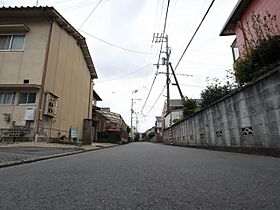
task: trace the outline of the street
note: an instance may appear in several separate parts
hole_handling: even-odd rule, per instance
[[[131,143],[126,145],[89,152],[27,164],[0,169],[0,209],[138,209],[264,209],[280,209],[280,158],[205,150],[148,143]]]

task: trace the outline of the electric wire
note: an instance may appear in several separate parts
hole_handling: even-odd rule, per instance
[[[154,84],[157,76],[157,74],[155,74],[155,76],[153,80],[152,84],[149,91],[145,101],[141,110],[141,113],[143,113],[143,110],[147,102],[152,90]]]
[[[143,113],[143,111],[150,95],[154,85],[156,79],[158,74],[157,75],[158,71],[158,68],[154,78],[149,91],[144,103],[141,110],[141,113]],[[162,34],[164,35],[166,30],[167,20],[169,8],[170,2],[170,0],[168,0],[167,5],[167,7],[165,17],[163,29],[163,33]],[[160,56],[162,49],[163,43],[161,43],[161,44],[159,55],[158,62],[159,64]]]
[[[186,47],[183,52],[174,69],[174,71],[177,69],[180,63],[186,52],[193,40],[201,26],[210,10],[215,1],[216,0],[212,0],[212,1],[206,12],[203,17],[194,33]]]
[[[200,27],[204,21],[212,6],[215,1],[216,0],[212,0],[212,1],[205,14],[204,15],[197,28],[189,42],[183,52],[174,69],[174,72],[178,67],[187,50],[192,42],[192,41],[197,33]],[[156,104],[164,91],[167,85],[165,83],[165,87],[164,85],[163,89],[157,99],[154,103],[152,107],[148,112],[147,114],[149,114],[152,109]]]
[[[147,116],[154,108],[154,107],[162,95],[166,87],[166,84],[163,89],[154,103],[151,107],[149,111],[145,114],[143,114],[143,116]]]
[[[97,40],[107,44],[107,45],[111,45],[109,46],[124,50],[125,51],[132,52],[130,53],[145,54],[152,54],[149,52],[144,52],[130,49],[126,48],[120,46],[109,42],[95,36],[87,32],[80,29],[78,30],[82,32],[82,33],[86,34],[91,37]]]
[[[120,79],[136,73],[143,70],[144,69],[145,69],[151,64],[148,64],[136,70],[123,75],[119,77],[106,80],[104,80],[96,83],[98,83],[98,84],[112,81]]]
[[[166,30],[167,20],[168,12],[169,10],[170,0],[168,0],[167,5],[166,13],[165,18],[164,24],[163,31],[162,35],[164,36]],[[163,42],[161,42],[161,45],[158,58],[157,64],[159,64],[160,58],[161,53],[163,45]]]
[[[161,22],[162,16],[164,5],[164,0],[162,0],[161,8],[160,12],[160,16],[157,14],[159,14],[158,10],[159,10],[160,3],[159,5],[160,0],[157,0],[156,16],[155,19],[154,27],[154,31],[158,31],[157,30],[160,24],[156,24]],[[154,45],[154,42],[152,41],[151,49],[152,53],[150,57],[150,61],[148,62],[152,62],[154,60],[156,53],[158,50],[158,45]],[[151,65],[150,70],[147,71],[144,81],[144,84],[146,84],[146,81],[147,79],[150,75],[153,69],[154,65]],[[158,19],[159,16],[159,21]]]
[[[94,8],[87,17],[82,23],[78,29],[80,29],[87,21],[90,17],[100,4],[102,1],[103,0],[100,0]]]

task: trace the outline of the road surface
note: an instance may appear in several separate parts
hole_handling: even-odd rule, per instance
[[[131,143],[131,144],[59,158],[0,169],[0,209],[83,209],[184,209],[280,209],[280,158],[224,152],[188,148],[148,143]]]

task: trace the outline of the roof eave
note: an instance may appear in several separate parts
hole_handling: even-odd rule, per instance
[[[93,97],[98,101],[102,101],[101,97],[97,94],[95,90],[93,90]]]
[[[222,29],[220,33],[220,37],[221,36],[235,35],[235,30],[234,30],[237,23],[240,18],[241,15],[245,10],[248,6],[251,1],[252,0],[239,0],[228,18]]]
[[[88,47],[86,41],[85,37],[84,37],[67,21],[64,17],[59,14],[55,8],[51,7],[51,12],[52,12],[58,17],[60,21],[56,20],[55,21],[62,25],[63,28],[77,40],[84,56],[86,62],[89,70],[90,71],[91,79],[96,79],[98,78],[95,67],[92,60]]]

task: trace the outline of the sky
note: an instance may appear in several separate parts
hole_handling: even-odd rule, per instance
[[[138,121],[138,131],[143,132],[155,125],[155,116],[161,116],[166,96],[166,90],[161,94],[166,82],[166,75],[162,74],[155,76],[156,72],[165,72],[167,67],[161,66],[157,69],[156,65],[159,57],[160,43],[153,42],[153,33],[162,33],[168,0],[58,0],[38,0],[38,6],[52,6],[85,37],[99,78],[94,81],[94,89],[103,100],[96,104],[100,107],[110,107],[111,111],[121,114],[127,125],[131,126],[131,107],[133,98],[133,109],[135,113],[133,117],[133,126],[136,126],[136,114]],[[233,69],[233,59],[230,46],[234,40],[234,36],[220,37],[220,32],[238,0],[216,0],[198,32],[175,71],[184,96],[196,99],[200,98],[200,92],[206,88],[208,79],[218,78],[223,82],[226,77],[226,70]],[[212,0],[170,0],[165,34],[168,35],[169,46],[171,50],[170,61],[174,68],[210,4]],[[33,6],[37,5],[37,0],[0,0],[0,6]],[[176,86],[170,85],[170,99],[179,99],[180,97]],[[170,82],[174,84],[174,79]]]

